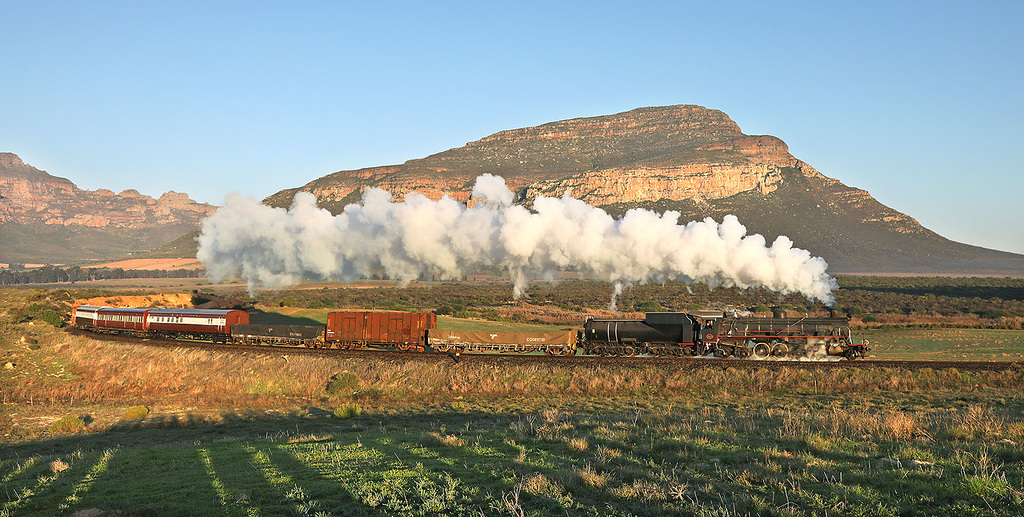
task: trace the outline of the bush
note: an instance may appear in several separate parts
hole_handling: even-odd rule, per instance
[[[127,408],[124,413],[124,418],[130,420],[140,420],[145,418],[149,413],[149,408],[143,405],[138,405]]]
[[[341,418],[343,419],[356,417],[360,415],[362,411],[361,407],[357,404],[353,403],[345,403],[338,406],[333,413],[336,418]]]
[[[373,401],[377,401],[381,399],[384,395],[383,391],[378,388],[368,388],[355,392],[351,395],[354,400]]]
[[[65,433],[76,432],[84,428],[85,424],[82,418],[72,415],[67,415],[51,424],[49,430],[53,433]]]
[[[635,310],[639,312],[663,312],[664,308],[659,302],[655,301],[644,301],[646,302],[637,303],[635,306]]]
[[[356,374],[348,371],[343,372],[333,375],[327,383],[325,390],[328,395],[341,395],[349,393],[360,385],[360,380]]]
[[[878,317],[872,314],[869,314],[862,317],[862,321],[866,323],[879,322],[880,320]]]
[[[1005,310],[999,309],[985,309],[977,312],[978,316],[983,319],[998,319],[1003,317],[1007,317],[1011,316],[1010,312]]]
[[[64,325],[64,319],[62,315],[52,310],[48,309],[41,312],[40,318],[44,321],[57,328],[62,328]]]

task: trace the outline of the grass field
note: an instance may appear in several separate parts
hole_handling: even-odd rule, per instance
[[[360,416],[340,420],[324,410],[309,409],[274,417],[231,419],[218,424],[118,431],[55,438],[7,450],[0,471],[8,496],[0,512],[6,515],[56,515],[93,507],[140,515],[618,515],[1007,515],[1024,513],[1024,453],[1017,444],[1024,436],[1021,399],[991,399],[989,394],[931,396],[926,404],[904,395],[889,393],[863,399],[852,394],[825,396],[783,396],[780,401],[747,396],[686,400],[470,401],[364,411]]]
[[[541,515],[1024,515],[1024,367],[998,372],[887,369],[869,370],[740,369],[723,364],[681,372],[653,363],[639,366],[493,363],[442,357],[376,358],[355,354],[326,357],[286,353],[258,354],[211,351],[185,346],[167,348],[73,336],[45,322],[45,308],[64,299],[59,294],[32,290],[0,291],[0,517],[68,515],[88,508],[109,511],[108,515]],[[878,359],[1021,359],[1024,332],[977,329],[877,329],[854,332],[857,339],[868,338]],[[252,321],[322,325],[329,310],[261,305]],[[447,329],[548,330],[555,326],[439,317],[439,325]]]
[[[870,354],[881,360],[945,360],[1024,361],[1024,332],[1011,330],[967,329],[873,329],[854,332],[856,339],[869,339],[871,348]]]

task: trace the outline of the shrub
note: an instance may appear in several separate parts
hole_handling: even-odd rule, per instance
[[[340,395],[349,393],[360,385],[360,381],[357,375],[348,371],[343,372],[333,375],[328,382],[325,389],[328,395]]]
[[[49,430],[53,433],[65,433],[76,432],[84,428],[85,424],[82,418],[72,415],[67,415],[51,424]]]
[[[383,391],[378,388],[367,388],[362,390],[355,392],[351,395],[354,400],[373,401],[378,401],[384,396]]]
[[[149,408],[143,405],[136,405],[138,406],[133,406],[126,409],[123,415],[125,419],[134,420],[139,420],[143,419],[148,416],[149,412]]]
[[[869,314],[862,317],[862,321],[866,323],[879,322],[880,320],[878,317],[872,314]]]
[[[64,319],[62,315],[50,309],[47,309],[41,312],[40,318],[44,321],[57,328],[62,328],[64,325]]]
[[[1010,312],[1002,309],[983,309],[985,310],[976,311],[980,318],[985,319],[998,319],[1003,317],[1007,317],[1011,316]]]
[[[664,307],[660,303],[656,301],[644,301],[646,302],[637,303],[635,306],[635,310],[639,312],[660,312],[664,311]]]
[[[360,415],[362,411],[361,407],[357,404],[353,403],[345,403],[338,406],[333,413],[335,417],[344,419],[356,417]]]

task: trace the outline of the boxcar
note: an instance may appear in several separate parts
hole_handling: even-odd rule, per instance
[[[326,343],[343,348],[362,348],[366,346],[393,347],[403,350],[424,350],[428,331],[436,327],[436,313],[422,313],[383,311],[336,311],[328,314],[325,336]]]

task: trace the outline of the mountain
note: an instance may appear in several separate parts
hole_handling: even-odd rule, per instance
[[[118,194],[106,189],[91,191],[81,189],[67,179],[51,175],[23,162],[16,154],[0,152],[0,243],[0,262],[29,263],[66,263],[119,257],[165,244],[199,227],[200,221],[215,210],[213,206],[193,201],[186,194],[170,191],[155,199],[133,190],[126,190]]]
[[[263,201],[272,206],[287,207],[298,190],[314,192],[320,205],[334,213],[359,200],[365,187],[374,186],[388,190],[399,199],[414,190],[436,200],[444,194],[466,202],[476,176],[483,173],[501,175],[516,193],[518,202],[528,203],[539,196],[560,196],[565,192],[619,216],[630,208],[679,211],[684,221],[735,214],[751,233],[760,233],[770,241],[781,234],[830,263],[830,272],[891,274],[1024,275],[1024,256],[953,242],[925,228],[913,218],[878,202],[867,192],[828,177],[792,155],[783,141],[773,136],[746,135],[726,113],[692,105],[641,108],[612,115],[572,119],[496,133],[475,142],[403,164],[336,172],[299,187],[278,192]]]

